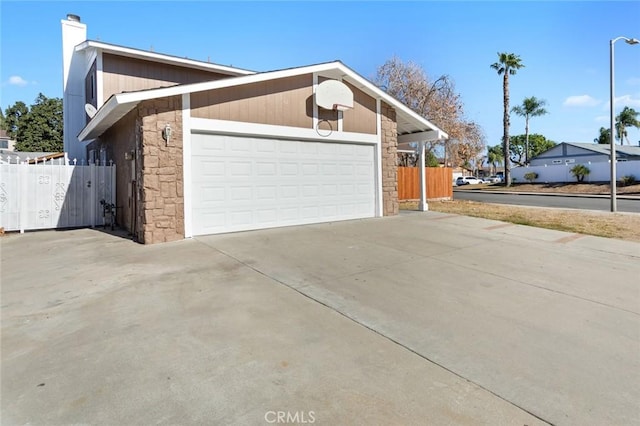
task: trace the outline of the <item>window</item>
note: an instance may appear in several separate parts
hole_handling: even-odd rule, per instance
[[[8,141],[6,140],[0,140],[0,149],[8,149]]]

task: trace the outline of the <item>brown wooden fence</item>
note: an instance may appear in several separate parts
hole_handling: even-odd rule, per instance
[[[453,190],[452,169],[440,167],[425,167],[426,193],[427,199],[452,199],[453,195]],[[417,167],[398,167],[398,200],[420,199],[419,171]]]

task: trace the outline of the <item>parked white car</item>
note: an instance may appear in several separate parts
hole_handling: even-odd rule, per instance
[[[494,175],[484,178],[485,181],[491,183],[500,183],[502,182],[502,178],[501,177],[496,175]]]
[[[459,186],[473,184],[480,184],[484,183],[481,179],[471,176],[461,176],[456,179],[456,185]]]

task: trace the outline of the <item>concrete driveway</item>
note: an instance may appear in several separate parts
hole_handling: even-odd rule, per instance
[[[294,423],[337,424],[476,424],[530,425],[547,423],[588,425],[639,424],[640,416],[640,244],[531,228],[453,215],[408,212],[396,217],[222,235],[147,247],[96,230],[50,231],[0,237],[2,293],[2,353],[1,402],[2,424],[271,424]]]

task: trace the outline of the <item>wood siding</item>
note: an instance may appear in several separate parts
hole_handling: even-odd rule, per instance
[[[354,94],[354,106],[353,110],[344,111],[343,116],[343,130],[347,132],[353,132],[371,134],[376,134],[377,125],[376,124],[376,100],[347,82],[343,82],[350,88]]]
[[[195,93],[191,94],[191,116],[198,118],[226,120],[306,128],[311,128],[313,123],[313,107],[312,78],[311,74],[297,76]]]
[[[453,191],[452,168],[428,167],[425,170],[426,192],[427,199],[452,199],[453,195]],[[420,190],[419,171],[417,167],[398,167],[398,200],[420,199]]]
[[[188,68],[120,56],[104,53],[103,58],[103,93],[105,102],[111,95],[119,93],[173,86],[179,84],[187,84],[221,79],[229,76],[213,72]]]

